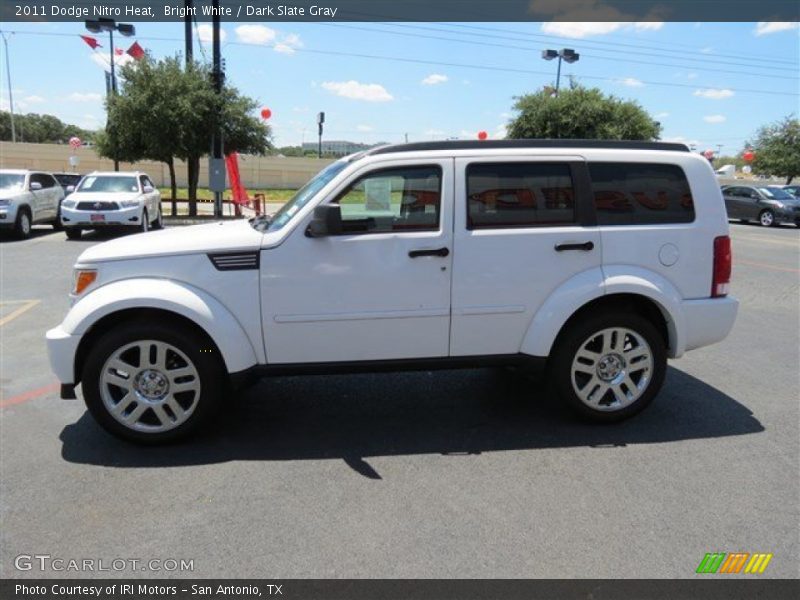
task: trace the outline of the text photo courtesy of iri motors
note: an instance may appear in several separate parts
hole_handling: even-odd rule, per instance
[[[780,0],[759,3],[622,1],[350,0],[285,4],[239,0],[52,2],[17,1],[0,10],[0,598],[247,598],[283,596],[301,599],[796,598],[800,593],[800,5]]]

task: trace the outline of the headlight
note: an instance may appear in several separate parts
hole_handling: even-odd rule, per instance
[[[76,202],[77,201],[73,200],[66,199],[62,201],[62,206],[66,208],[73,208],[76,206]]]
[[[776,201],[775,204],[776,207],[780,209],[785,209],[786,207],[787,206],[783,203],[779,201]]]
[[[97,271],[93,269],[76,269],[74,272],[74,278],[73,295],[79,295],[97,279]]]
[[[140,200],[138,199],[134,199],[130,200],[124,200],[120,202],[120,205],[125,208],[134,207],[138,206],[140,204]]]

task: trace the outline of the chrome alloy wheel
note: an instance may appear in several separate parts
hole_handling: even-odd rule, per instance
[[[649,385],[653,370],[653,354],[651,348],[642,336],[630,329],[617,327],[604,329],[592,335],[581,344],[572,362],[571,371],[571,380],[574,391],[583,403],[595,410],[612,411],[623,409],[639,399]]]
[[[196,409],[201,390],[199,373],[189,358],[177,348],[163,341],[151,340],[140,340],[118,348],[105,363],[102,369],[99,382],[102,401],[109,414],[128,428],[149,433],[156,433],[171,430],[183,424]]]

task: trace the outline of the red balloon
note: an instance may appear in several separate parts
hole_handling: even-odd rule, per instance
[[[755,156],[754,152],[750,150],[748,150],[744,152],[742,156],[743,158],[746,162],[750,162],[754,160]]]
[[[705,150],[702,155],[708,159],[712,159],[714,156],[714,151],[710,149]]]
[[[262,119],[266,120],[270,118],[272,115],[272,111],[268,108],[263,108],[261,111],[261,115]]]
[[[488,133],[485,131],[480,131],[477,136],[479,140],[486,140],[488,137]]]

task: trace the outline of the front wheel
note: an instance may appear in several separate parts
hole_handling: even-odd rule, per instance
[[[101,426],[118,437],[138,443],[161,443],[175,440],[193,433],[215,413],[225,386],[226,376],[221,357],[205,337],[192,330],[156,322],[137,321],[127,323],[103,335],[93,346],[86,360],[82,375],[83,396],[88,409]]]
[[[144,209],[141,218],[141,222],[138,230],[142,233],[145,233],[149,231],[150,227],[149,217],[146,209]]]
[[[607,422],[619,421],[637,414],[653,400],[663,384],[667,364],[665,343],[660,333],[650,321],[637,314],[612,313],[604,314],[575,323],[560,338],[555,349],[552,374],[557,389],[562,399],[581,415],[592,420]]]
[[[759,216],[759,221],[762,226],[766,227],[770,227],[776,225],[775,220],[773,212],[769,210],[764,210]]]
[[[157,215],[155,220],[152,225],[153,230],[159,230],[163,228],[163,221],[162,212],[160,206],[159,206],[157,210]]]
[[[82,231],[79,227],[65,227],[65,232],[67,239],[72,240],[77,240],[81,239]]]
[[[30,237],[32,228],[31,217],[27,209],[21,208],[18,212],[14,227],[15,236],[19,239],[24,240]]]

